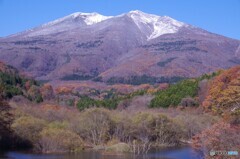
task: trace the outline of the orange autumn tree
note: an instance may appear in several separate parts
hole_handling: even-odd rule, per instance
[[[228,70],[223,71],[220,75],[216,77],[210,82],[210,86],[208,89],[208,95],[204,101],[203,105],[207,111],[208,110],[212,111],[217,114],[224,115],[224,113],[228,113],[230,112],[234,113],[238,112],[239,114],[240,104],[240,66],[236,66]]]
[[[240,140],[239,135],[240,131],[240,127],[239,125],[231,126],[231,124],[224,122],[220,122],[215,124],[211,127],[205,130],[199,134],[194,136],[192,139],[192,146],[197,150],[198,150],[204,154],[204,158],[209,159],[215,158],[218,159],[224,158],[224,156],[220,156],[222,155],[212,157],[209,154],[211,150],[220,151],[240,150]],[[237,156],[231,156],[231,159],[233,159],[237,158]]]

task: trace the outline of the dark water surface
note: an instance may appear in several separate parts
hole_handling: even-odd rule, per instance
[[[130,154],[118,155],[104,155],[98,152],[94,152],[92,151],[76,153],[64,154],[34,154],[19,152],[12,151],[10,152],[0,153],[0,159],[201,159],[200,155],[195,153],[192,149],[188,147],[183,147],[185,148],[179,148],[160,150],[162,151],[150,152],[149,154],[145,155],[138,156]]]

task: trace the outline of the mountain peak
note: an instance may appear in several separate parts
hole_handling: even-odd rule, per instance
[[[128,13],[130,14],[147,14],[139,10],[133,10]]]
[[[156,38],[164,34],[172,33],[176,33],[179,29],[180,28],[186,24],[183,23],[178,21],[173,19],[173,18],[166,16],[159,16],[151,14],[148,14],[138,10],[130,11],[130,12],[126,14],[131,18],[132,18],[135,23],[141,31],[144,30],[144,26],[146,26],[151,30],[147,32],[151,34],[146,35],[149,41],[150,40]]]
[[[104,16],[100,14],[95,12],[91,13],[84,13],[78,12],[73,14],[71,14],[75,17],[82,17],[87,25],[92,25],[108,19],[113,17],[111,16]]]
[[[64,17],[51,22],[44,25],[43,26],[55,25],[56,24],[63,22],[67,20],[73,20],[78,18],[83,19],[83,20],[86,24],[87,25],[92,25],[108,19],[113,17],[111,16],[104,16],[96,12],[89,13],[77,12],[75,13],[74,13]]]

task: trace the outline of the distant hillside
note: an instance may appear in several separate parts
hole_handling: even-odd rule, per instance
[[[38,80],[93,80],[106,82],[110,84],[119,83],[135,84],[168,82],[175,82],[179,79],[191,77],[198,77],[205,73],[213,72],[219,69],[226,69],[240,64],[240,41],[221,36],[184,23],[167,16],[161,16],[144,13],[140,11],[133,11],[117,16],[105,16],[95,13],[75,13],[57,20],[32,29],[24,32],[0,39],[0,59],[8,64],[17,68],[31,75]]]

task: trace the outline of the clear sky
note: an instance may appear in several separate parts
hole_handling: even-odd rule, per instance
[[[128,12],[131,10],[140,10],[144,12],[160,15],[166,15],[183,22],[205,29],[209,31],[240,40],[240,0],[0,0],[0,37],[2,37],[29,29],[75,12],[97,12],[104,15],[116,15]]]

